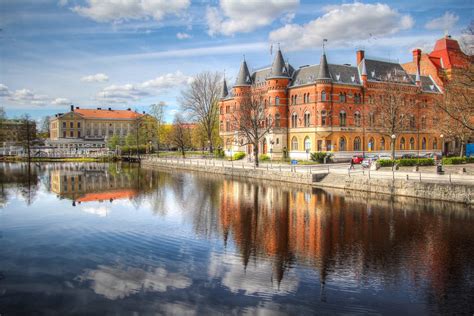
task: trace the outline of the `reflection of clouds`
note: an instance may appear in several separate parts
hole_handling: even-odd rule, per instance
[[[106,217],[109,211],[109,210],[106,206],[102,206],[96,207],[89,206],[81,208],[82,211],[87,213],[97,215],[100,217]]]
[[[210,262],[208,270],[209,277],[214,278],[220,278],[224,286],[228,287],[231,291],[235,293],[243,291],[246,295],[259,294],[280,294],[293,292],[297,289],[299,282],[295,274],[290,271],[283,281],[279,284],[273,273],[274,268],[271,261],[263,260],[256,261],[248,264],[246,268],[243,266],[241,257],[230,254],[220,254],[212,253],[210,257]]]
[[[92,281],[91,286],[95,293],[106,297],[113,300],[126,297],[140,291],[151,292],[166,292],[169,287],[179,289],[183,289],[189,287],[192,282],[190,279],[177,273],[170,273],[162,268],[157,268],[149,272],[138,268],[127,268],[123,269],[104,266],[100,266],[95,270],[87,270],[78,278],[83,282],[88,280]]]

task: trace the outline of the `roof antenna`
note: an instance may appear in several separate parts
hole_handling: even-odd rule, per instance
[[[244,62],[246,61],[245,58],[245,54],[243,54],[243,58]]]
[[[323,49],[323,54],[325,54],[325,43],[329,41],[327,39],[323,39],[322,47]]]

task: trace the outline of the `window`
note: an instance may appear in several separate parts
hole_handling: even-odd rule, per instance
[[[73,128],[74,126],[74,122],[70,122],[70,128]]]
[[[359,111],[356,111],[354,115],[354,118],[355,126],[360,127],[361,123],[361,115]]]
[[[375,142],[374,138],[370,138],[368,144],[368,150],[371,151],[375,150]]]
[[[354,103],[361,103],[361,95],[359,94],[354,94]]]
[[[323,91],[321,93],[321,101],[327,101],[327,98],[326,93],[327,92]]]
[[[275,105],[279,105],[280,103],[280,98],[279,97],[275,97]]]
[[[269,127],[271,127],[273,123],[273,120],[272,115],[269,115],[267,118],[266,122],[266,126]]]
[[[279,138],[276,138],[276,143],[278,146],[279,142]]]
[[[346,141],[344,137],[341,137],[339,141],[339,151],[346,151]]]
[[[317,143],[317,151],[322,151],[322,140],[318,140]]]
[[[295,128],[297,127],[297,115],[298,114],[294,113],[292,115],[292,127]]]
[[[77,122],[77,128],[81,128],[81,123],[79,122]]]
[[[298,151],[298,141],[296,137],[293,137],[292,140],[291,145],[291,149],[296,151],[297,149]]]
[[[307,111],[304,115],[304,125],[305,127],[309,127],[310,125],[310,113],[308,112]]]
[[[410,127],[411,129],[415,129],[416,127],[416,123],[414,115],[410,115]]]
[[[271,106],[271,97],[269,97],[268,100],[268,105]]]
[[[434,138],[433,143],[433,149],[436,149],[434,150],[438,149],[438,145],[437,140],[438,139]]]
[[[345,103],[346,101],[346,93],[342,93],[342,91],[339,95],[339,102],[341,103]]]
[[[275,127],[279,128],[280,126],[280,121],[281,117],[279,113],[278,112],[275,116]]]
[[[220,121],[220,130],[223,131],[223,121]]]
[[[371,112],[370,114],[369,112],[369,125],[370,127],[374,127],[375,125],[375,113]]]
[[[415,148],[415,141],[413,137],[411,137],[410,140],[410,150],[414,150]]]
[[[424,129],[422,130],[426,129],[426,118],[427,117],[423,116],[421,118],[421,129]]]
[[[304,143],[304,147],[305,151],[310,151],[311,149],[311,139],[307,136],[306,138],[305,136]]]
[[[398,149],[403,150],[405,149],[405,139],[403,136],[400,141],[400,145],[399,146],[400,148]]]
[[[321,125],[324,126],[328,123],[326,121],[327,119],[327,114],[326,110],[322,110],[324,111],[321,111]]]
[[[62,125],[63,128],[66,128],[66,122],[63,122]]]
[[[66,131],[63,131],[63,138],[64,138],[68,137],[66,135]]]
[[[385,150],[385,141],[384,137],[382,137],[380,143],[380,150]]]
[[[77,133],[77,137],[80,138],[81,136],[81,131],[78,131]]]
[[[230,127],[230,123],[228,119],[226,122],[226,131],[230,131],[231,130]]]
[[[361,141],[360,137],[356,137],[354,140],[354,151],[360,151],[361,149]]]
[[[74,135],[73,131],[70,131],[70,137],[74,137]]]
[[[340,125],[341,127],[346,126],[346,113],[345,111],[341,111],[339,114]]]
[[[426,150],[426,139],[424,136],[422,139],[422,150]]]

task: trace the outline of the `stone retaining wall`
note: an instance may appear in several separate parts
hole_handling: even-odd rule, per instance
[[[205,165],[196,166],[170,162],[152,161],[143,161],[143,165],[156,166],[165,169],[174,168],[184,170],[196,171],[214,174],[219,174],[248,179],[248,178],[302,184],[325,188],[337,188],[347,190],[353,190],[392,195],[403,196],[470,204],[474,204],[474,186],[470,185],[439,183],[421,182],[398,179],[383,179],[369,178],[362,176],[353,176],[349,177],[345,175],[332,173],[326,174],[312,174],[289,172],[281,172],[276,170],[248,169],[232,168],[228,167]]]

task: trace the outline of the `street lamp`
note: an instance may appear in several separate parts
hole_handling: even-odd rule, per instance
[[[396,135],[394,134],[391,135],[392,143],[391,141],[392,145],[392,158],[394,161],[396,157],[395,156],[395,145]]]
[[[273,149],[274,141],[272,140],[270,140],[270,167],[272,170],[272,163]]]
[[[444,135],[442,134],[441,133],[440,137],[442,148],[442,157],[444,154]]]

